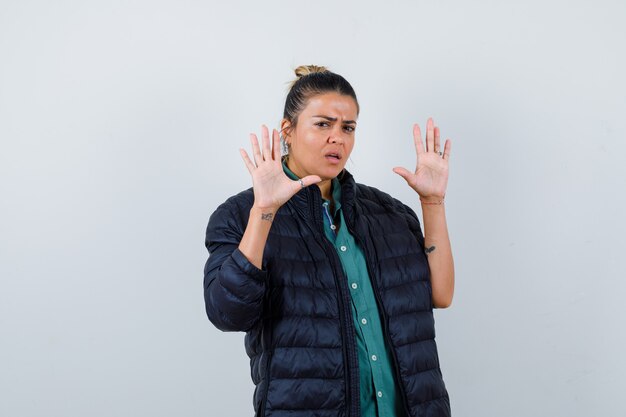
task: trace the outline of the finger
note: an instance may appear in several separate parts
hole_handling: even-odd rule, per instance
[[[440,131],[439,127],[435,126],[434,129],[434,150],[437,154],[440,150]]]
[[[315,184],[321,181],[321,177],[320,177],[316,175],[311,175],[303,177],[299,180],[293,180],[292,183],[292,189],[294,194],[301,190],[302,189],[314,184]]]
[[[447,139],[445,143],[443,157],[443,159],[448,160],[449,160],[450,156],[451,148],[451,140],[449,139]]]
[[[427,122],[426,143],[426,149],[427,153],[428,151],[433,152],[434,150],[434,126],[433,119],[429,118]]]
[[[393,172],[394,172],[402,177],[408,182],[409,182],[409,179],[413,174],[405,168],[401,167],[395,167],[393,168]]]
[[[302,178],[305,188],[306,187],[316,184],[320,182],[321,182],[321,177],[320,177],[316,175],[309,175]]]
[[[269,133],[267,126],[263,125],[262,126],[262,152],[264,160],[269,160],[271,159],[271,155]]]
[[[239,149],[239,150],[242,157],[247,168],[251,175],[255,168],[254,164],[253,164],[248,155],[246,151],[242,148]]]
[[[418,124],[414,124],[413,130],[414,142],[416,150],[416,152],[418,156],[418,158],[420,154],[424,152],[424,146],[421,135],[421,131],[419,126]]]
[[[262,163],[262,157],[258,141],[256,134],[252,133],[250,135],[251,146],[252,144],[253,155],[255,166],[258,166],[261,161]]]
[[[280,161],[281,157],[280,144],[280,138],[277,130],[273,128],[273,139],[272,154],[272,158],[276,161]]]

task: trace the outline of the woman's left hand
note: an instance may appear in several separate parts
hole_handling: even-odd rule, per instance
[[[418,124],[414,124],[413,131],[414,141],[417,154],[417,163],[415,172],[411,172],[403,167],[394,167],[393,171],[404,178],[412,189],[413,188],[423,200],[440,200],[444,198],[447,186],[448,178],[448,165],[451,147],[451,143],[450,139],[446,139],[443,151],[441,148],[439,127],[435,126],[431,117],[427,121],[426,144],[425,149],[422,141],[421,132]]]

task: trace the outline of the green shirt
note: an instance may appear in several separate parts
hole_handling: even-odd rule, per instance
[[[331,213],[331,201],[323,199],[322,209],[323,213],[325,235],[334,246],[340,259],[351,293],[353,318],[356,331],[356,339],[360,376],[360,404],[362,417],[405,417],[398,387],[394,376],[391,352],[385,342],[381,320],[363,252],[347,229],[341,208],[341,190],[339,180],[335,177],[332,181],[332,193],[335,211]],[[293,180],[298,178],[283,162],[283,169]]]

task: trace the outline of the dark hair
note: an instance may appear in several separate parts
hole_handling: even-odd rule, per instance
[[[341,76],[326,69],[326,67],[313,65],[304,65],[296,68],[295,71],[297,78],[291,83],[289,92],[286,98],[283,117],[288,120],[290,130],[296,127],[298,117],[312,97],[329,92],[335,92],[341,95],[349,96],[353,98],[357,107],[357,116],[360,109],[355,92],[350,83]]]

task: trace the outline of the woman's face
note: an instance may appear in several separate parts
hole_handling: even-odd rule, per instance
[[[293,172],[300,177],[308,175],[318,175],[324,180],[331,179],[337,176],[343,169],[354,145],[357,114],[357,108],[355,100],[351,97],[332,92],[322,94],[312,97],[298,118],[296,128],[287,133],[285,138],[290,145],[288,165]],[[289,124],[283,120],[283,128]]]

